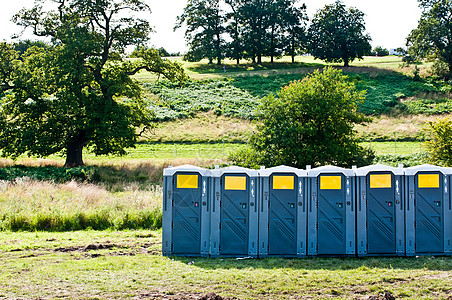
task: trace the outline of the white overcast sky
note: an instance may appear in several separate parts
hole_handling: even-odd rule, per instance
[[[411,30],[417,26],[421,11],[418,6],[417,0],[342,0],[346,5],[355,7],[365,13],[366,30],[371,35],[373,47],[378,46],[382,46],[386,48],[394,48],[405,46],[405,40]],[[171,52],[183,52],[187,49],[184,38],[184,29],[178,29],[175,33],[173,30],[177,16],[181,14],[186,4],[186,0],[143,0],[150,5],[152,12],[149,16],[149,20],[156,32],[152,35],[151,40],[152,45],[159,47],[163,47]],[[0,13],[0,40],[10,41],[11,35],[20,32],[20,28],[16,27],[11,21],[11,17],[23,7],[32,7],[35,0],[1,0]],[[326,4],[334,3],[334,0],[301,0],[300,3],[306,3],[308,15],[311,19],[315,12]],[[32,38],[30,35],[25,37]]]

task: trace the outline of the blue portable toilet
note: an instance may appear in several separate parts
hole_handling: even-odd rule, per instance
[[[164,169],[163,190],[163,208],[162,231],[162,249],[163,255],[202,256],[209,257],[210,243],[210,204],[208,200],[209,186],[208,186],[210,171],[195,166],[185,165],[178,167],[172,167]]]
[[[267,169],[262,169],[259,171],[261,192],[259,202],[259,257],[275,256],[288,257],[306,257],[307,209],[305,191],[305,184],[307,177],[307,171],[285,166],[279,166]]]
[[[241,257],[246,256],[257,257],[258,227],[258,171],[239,167],[229,167],[212,170],[212,188],[211,197],[212,201],[211,224],[211,248],[210,252],[212,257],[223,256]]]
[[[356,179],[356,192],[357,202],[356,206],[357,222],[357,252],[358,256],[374,255],[396,255],[401,256],[405,255],[405,236],[404,208],[403,193],[404,189],[403,178],[404,172],[402,164],[397,168],[378,164],[355,169]]]
[[[353,170],[332,166],[322,166],[308,171],[308,193],[309,197],[308,202],[308,255],[312,256],[321,255],[330,256],[355,255],[355,194],[354,185],[355,175]]]
[[[452,255],[452,211],[450,193],[450,179],[452,172],[450,168],[441,167],[430,165],[422,165],[405,169],[406,199],[406,256],[421,255]]]

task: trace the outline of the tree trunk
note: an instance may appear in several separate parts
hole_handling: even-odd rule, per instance
[[[217,38],[216,44],[217,60],[217,65],[220,66],[221,64],[222,57],[221,48],[221,39],[217,29],[216,39]]]
[[[349,63],[348,58],[343,58],[344,63],[344,67],[349,67]]]
[[[272,26],[271,37],[271,44],[270,48],[271,54],[270,52],[271,56],[271,63],[275,62],[274,61],[274,26]]]
[[[85,132],[81,132],[76,136],[68,143],[66,151],[66,161],[64,165],[64,167],[72,168],[73,167],[84,166],[84,163],[82,157],[82,153],[86,140],[86,136]]]

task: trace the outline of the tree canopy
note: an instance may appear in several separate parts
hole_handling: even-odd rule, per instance
[[[144,130],[151,127],[153,114],[142,101],[140,85],[130,77],[142,69],[162,75],[171,80],[185,80],[186,76],[181,66],[174,62],[162,60],[157,51],[143,48],[138,54],[140,59],[131,61],[122,59],[126,46],[142,44],[148,41],[151,28],[147,21],[132,16],[138,12],[150,12],[144,1],[134,0],[48,0],[49,5],[43,6],[39,0],[33,8],[21,10],[13,19],[18,25],[32,29],[35,35],[51,38],[51,45],[47,47],[30,47],[22,55],[7,43],[0,43],[0,93],[1,97],[0,116],[0,147],[4,156],[17,156],[24,153],[41,157],[62,152],[66,155],[66,167],[83,165],[82,151],[87,146],[96,154],[125,154],[125,147],[133,147],[139,134],[137,128]]]
[[[326,6],[318,11],[315,15],[308,30],[309,51],[315,58],[331,62],[343,62],[345,67],[356,58],[361,59],[371,51],[371,47],[370,43],[371,39],[369,35],[365,33],[364,13],[353,7],[348,8],[339,0],[334,3]]]
[[[220,0],[188,0],[183,14],[179,16],[175,29],[179,28],[185,23],[187,27],[185,37],[189,45],[189,50],[184,59],[190,61],[198,61],[204,58],[208,58],[211,64],[215,58],[219,66],[223,57],[224,44],[223,35],[225,31],[224,22],[225,17],[224,12],[220,7]]]
[[[265,98],[258,109],[257,116],[260,122],[257,126],[257,130],[250,139],[250,149],[234,155],[231,157],[236,163],[250,167],[264,166],[286,165],[303,168],[307,165],[319,166],[320,165],[331,164],[343,166],[362,165],[367,163],[368,153],[359,145],[354,133],[354,124],[363,122],[367,119],[361,114],[356,111],[358,103],[364,101],[365,91],[358,91],[342,72],[328,67],[321,72],[317,70],[300,81],[291,82],[288,86],[282,87],[277,96],[271,95]]]
[[[272,62],[274,57],[280,56],[285,52],[293,56],[303,47],[306,17],[306,5],[298,5],[298,0],[257,0],[253,1],[241,0],[189,0],[183,14],[179,17],[175,29],[186,23],[187,28],[185,34],[189,49],[185,59],[192,61],[198,61],[203,58],[207,58],[211,62],[216,59],[218,65],[224,57],[230,57],[238,62],[242,58],[246,58],[260,64],[263,56],[270,56]]]
[[[445,75],[446,79],[450,79],[452,72],[452,1],[448,0],[419,0],[419,4],[423,11],[417,27],[416,29],[412,30],[407,39],[407,45],[409,48],[409,54],[416,58],[423,58],[432,57],[436,59],[441,63],[446,65],[447,71]]]

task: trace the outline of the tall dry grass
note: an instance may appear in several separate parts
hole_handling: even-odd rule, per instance
[[[44,182],[18,178],[12,182],[0,181],[0,230],[40,230],[63,231],[90,229],[100,230],[109,229],[130,229],[149,228],[153,229],[160,228],[162,215],[161,207],[162,191],[161,186],[150,186],[146,191],[132,184],[120,192],[111,192],[101,185],[97,185],[72,181],[62,184],[56,184],[48,181]]]

